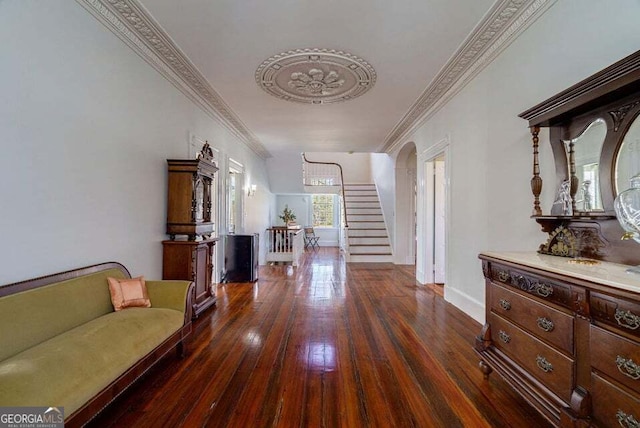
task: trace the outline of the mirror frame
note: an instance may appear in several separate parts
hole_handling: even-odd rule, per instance
[[[640,264],[640,253],[636,244],[628,241],[620,241],[623,232],[616,219],[613,204],[616,195],[615,172],[616,159],[628,130],[633,122],[640,114],[640,50],[520,114],[519,117],[528,121],[533,139],[533,175],[531,187],[534,198],[534,210],[532,216],[550,236],[546,243],[541,246],[540,252],[574,257],[579,256],[628,264]],[[607,130],[600,157],[599,170],[600,190],[604,211],[575,212],[575,197],[578,186],[578,179],[575,175],[575,164],[570,164],[563,140],[571,140],[580,135],[598,117],[605,121]],[[541,127],[549,127],[550,143],[554,157],[557,189],[563,181],[569,179],[571,183],[571,197],[575,215],[567,216],[544,215],[539,198],[544,180],[540,176],[538,135]],[[576,244],[563,254],[551,253],[552,240],[563,234]]]
[[[617,174],[616,174],[618,163],[618,159],[624,143],[626,139],[628,133],[635,122],[638,121],[640,127],[640,99],[636,106],[634,106],[638,108],[633,108],[628,115],[628,123],[625,130],[623,135],[613,155],[612,162],[612,175],[611,177],[614,194],[615,196],[622,191],[626,190],[628,188],[618,189],[617,186]]]

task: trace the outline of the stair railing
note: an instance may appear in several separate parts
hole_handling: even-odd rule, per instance
[[[347,211],[345,198],[344,196],[345,194],[343,174],[343,170],[340,164],[331,162],[326,162],[310,161],[306,158],[306,154],[302,152],[302,157],[304,162],[309,164],[316,165],[331,165],[337,167],[339,171],[340,190],[340,194],[342,202],[343,211],[342,212],[344,220],[344,227],[348,229]],[[316,185],[325,185],[320,183],[316,184],[306,181],[306,176],[307,170],[303,168],[303,177],[304,183],[302,184],[311,186]]]

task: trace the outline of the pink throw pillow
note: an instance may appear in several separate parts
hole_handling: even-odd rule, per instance
[[[115,311],[119,311],[126,308],[133,307],[151,307],[151,303],[148,295],[144,277],[140,275],[140,277],[128,279],[119,279],[108,277],[109,290],[111,295],[111,300]]]

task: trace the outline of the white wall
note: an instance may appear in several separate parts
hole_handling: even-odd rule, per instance
[[[393,157],[383,153],[371,153],[371,168],[373,180],[377,189],[383,214],[387,229],[389,240],[392,246],[392,251],[395,240],[395,212],[396,190],[395,161],[397,154]]]
[[[285,206],[288,206],[296,217],[295,222],[302,226],[308,225],[312,223],[311,199],[311,195],[307,194],[300,194],[296,195],[276,195],[276,201],[277,215],[273,224],[274,225],[284,226],[284,222],[279,217],[283,212]]]
[[[280,152],[278,153],[273,153],[273,156],[266,161],[271,192],[278,194],[295,194],[304,193],[302,166],[302,160],[301,153],[297,152]]]
[[[418,155],[449,136],[451,154],[447,159],[450,176],[451,209],[449,215],[448,268],[445,298],[480,321],[484,320],[484,283],[477,255],[484,250],[524,250],[535,251],[546,238],[531,218],[532,200],[529,183],[532,166],[531,141],[526,121],[516,117],[519,113],[635,51],[640,45],[640,1],[620,0],[614,3],[591,0],[563,0],[556,3],[484,70],[438,112],[405,140],[416,142]],[[547,130],[541,133],[541,152],[542,172],[545,183],[543,190],[543,206],[548,212],[555,192],[555,178]],[[390,160],[378,159],[378,165],[388,170]],[[418,177],[423,176],[423,159],[418,159]],[[419,223],[425,219],[419,209]]]
[[[30,1],[0,1],[0,92],[3,100],[0,104],[0,128],[3,149],[0,159],[2,218],[0,233],[5,244],[0,248],[0,284],[111,260],[121,261],[133,274],[156,278],[161,276],[162,254],[161,240],[166,239],[166,158],[187,157],[189,132],[208,140],[223,153],[242,162],[258,187],[257,196],[247,201],[246,231],[264,230],[269,223],[271,197],[264,163],[220,124],[202,111],[77,3],[66,0]]]

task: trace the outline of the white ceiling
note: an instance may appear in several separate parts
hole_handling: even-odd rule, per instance
[[[377,150],[435,77],[493,5],[493,0],[350,0],[321,2],[304,0],[192,0],[186,1],[164,0],[140,0],[143,6],[180,48],[246,126],[272,154],[284,151],[340,151],[371,152]],[[322,48],[346,51],[369,62],[377,71],[377,82],[371,90],[360,97],[346,102],[323,105],[309,105],[280,100],[266,93],[256,83],[254,73],[262,62],[273,55],[300,48]]]

